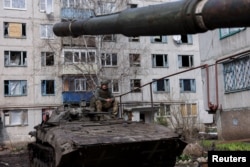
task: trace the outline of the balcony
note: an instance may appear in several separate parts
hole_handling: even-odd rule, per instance
[[[64,103],[71,104],[78,104],[83,100],[87,101],[85,102],[90,102],[91,97],[93,96],[93,92],[92,91],[82,92],[76,92],[66,91],[68,92],[64,92],[62,93],[63,99],[63,103],[66,104]]]

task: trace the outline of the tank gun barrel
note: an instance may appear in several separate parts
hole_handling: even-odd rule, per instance
[[[117,13],[106,15],[93,17],[83,20],[77,20],[69,22],[64,22],[56,23],[53,28],[55,35],[60,37],[67,36],[94,35],[117,34],[122,34],[126,36],[139,36],[162,35],[192,34],[200,33],[219,28],[242,27],[246,27],[250,26],[250,0],[179,0],[171,2],[139,8],[131,8]]]

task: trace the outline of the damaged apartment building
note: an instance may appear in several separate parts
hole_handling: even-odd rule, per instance
[[[50,113],[59,106],[66,104],[75,105],[83,100],[88,101],[101,80],[109,80],[111,90],[120,102],[120,116],[135,121],[153,122],[159,118],[169,121],[172,113],[177,117],[191,120],[191,125],[199,127],[203,124],[213,123],[213,116],[207,113],[204,107],[203,92],[203,84],[201,68],[189,69],[200,65],[199,35],[152,36],[142,37],[127,37],[122,35],[82,36],[76,38],[68,37],[57,37],[53,34],[52,27],[57,22],[68,20],[83,19],[98,15],[116,12],[128,8],[140,7],[159,3],[163,1],[148,1],[138,0],[120,1],[74,0],[44,0],[34,1],[22,0],[16,1],[11,0],[0,3],[1,32],[0,39],[0,53],[2,53],[1,70],[1,78],[2,85],[0,101],[0,110],[1,124],[0,143],[28,142],[33,139],[27,134],[33,130],[34,126],[42,122],[45,114]],[[186,125],[176,119],[174,123],[175,128],[184,128]],[[149,111],[153,100],[155,114]]]

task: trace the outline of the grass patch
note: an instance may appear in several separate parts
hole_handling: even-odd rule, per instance
[[[226,143],[222,141],[212,140],[203,140],[201,141],[200,142],[201,146],[206,150],[208,151],[214,149],[212,150],[221,151],[250,151],[250,143],[244,142],[230,142]]]

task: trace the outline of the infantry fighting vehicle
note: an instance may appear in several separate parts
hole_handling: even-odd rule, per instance
[[[88,167],[107,166],[111,167],[115,166],[124,167],[132,166],[143,167],[173,167],[175,164],[176,156],[180,155],[186,144],[181,140],[179,135],[175,133],[170,129],[161,125],[138,122],[131,122],[116,118],[112,118],[108,112],[103,112],[99,113],[88,109],[86,107],[72,108],[63,108],[54,111],[49,120],[35,127],[36,131],[32,133],[36,137],[36,141],[28,145],[31,167]],[[216,28],[233,27],[246,27],[250,25],[250,0],[178,0],[167,3],[139,8],[128,9],[121,12],[108,15],[93,17],[83,20],[79,20],[67,22],[61,22],[54,25],[53,31],[58,36],[71,36],[75,37],[83,35],[123,34],[127,36],[173,35],[178,34],[189,34],[202,33]]]

